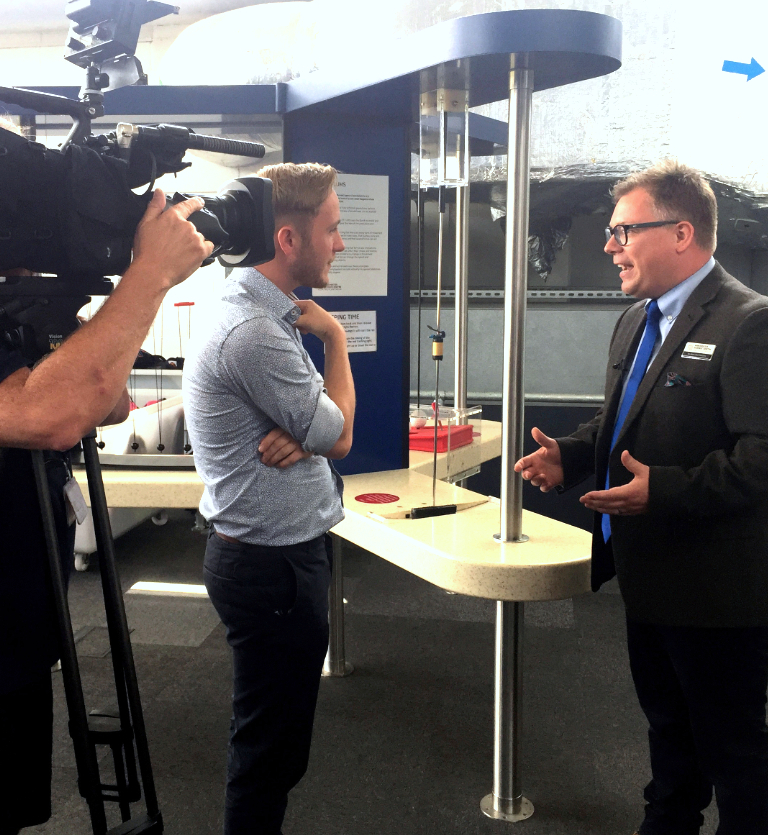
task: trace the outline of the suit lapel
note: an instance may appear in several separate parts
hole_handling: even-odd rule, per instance
[[[614,419],[618,411],[624,382],[630,369],[644,331],[645,315],[642,307],[638,307],[637,312],[629,312],[626,328],[626,333],[619,344],[618,357],[611,357],[613,369],[621,365],[620,372],[615,375],[611,389],[607,394],[606,407],[608,411],[612,413],[611,418]]]
[[[644,328],[645,316],[642,305],[637,305],[637,309],[626,311],[627,322],[621,324],[621,330],[617,332],[614,346],[609,359],[609,372],[616,368],[616,372],[606,387],[605,412],[598,438],[596,451],[597,461],[607,461],[610,451],[609,447],[620,404],[623,385],[640,342]]]
[[[695,289],[686,302],[663,343],[659,352],[641,381],[617,440],[617,447],[628,428],[641,411],[649,395],[667,364],[687,338],[693,328],[706,314],[704,306],[715,297],[720,288],[725,273],[717,263],[712,270]]]

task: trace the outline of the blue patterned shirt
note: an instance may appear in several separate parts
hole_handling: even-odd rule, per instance
[[[326,532],[343,518],[341,479],[329,460],[323,457],[339,439],[344,425],[343,415],[324,390],[323,379],[315,368],[294,325],[300,314],[298,306],[256,269],[236,270],[228,279],[218,308],[191,341],[184,364],[183,389],[185,416],[198,472],[205,486],[199,512],[222,533],[248,543],[271,546],[289,545],[306,541]],[[263,465],[258,450],[259,443],[274,427],[282,427],[314,455],[283,469]]]

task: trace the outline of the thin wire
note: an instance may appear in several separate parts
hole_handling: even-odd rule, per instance
[[[132,370],[129,376],[129,396],[132,403],[137,407],[136,398],[136,379],[135,370]],[[131,447],[133,452],[133,444],[136,444],[136,431],[135,414],[136,408],[130,410],[130,412],[132,423],[132,434]]]
[[[437,275],[436,302],[436,330],[440,331],[441,311],[442,281],[443,240],[444,226],[444,206],[441,206],[439,214],[438,235],[438,252]]]
[[[158,427],[158,451],[163,451],[159,449],[162,445],[162,422],[163,400],[163,394],[164,370],[161,366],[159,378],[159,395],[157,407]],[[160,326],[161,332],[160,336],[161,356],[164,349],[164,312],[161,308],[160,317]]]
[[[438,248],[437,281],[436,329],[439,337],[441,314],[442,274],[445,199],[444,187],[440,186],[439,199]],[[433,496],[433,507],[436,503],[436,484],[438,445],[439,405],[439,368],[442,361],[441,357],[436,356],[434,361],[435,365],[435,395],[433,407],[434,417],[433,481],[432,488]]]
[[[183,418],[184,432],[184,446],[183,448],[185,452],[191,450],[191,446],[189,438],[188,430],[185,418]],[[187,306],[188,316],[188,335],[187,348],[191,337],[191,310],[194,305],[194,302]],[[181,351],[181,357],[185,358],[185,353]],[[180,352],[181,350],[181,344],[180,346]]]
[[[182,340],[181,317],[181,309],[177,306],[177,315],[179,338],[179,352],[178,356],[181,357],[182,355]]]
[[[161,421],[163,384],[163,368],[158,369],[156,359],[154,365],[155,390],[157,405],[156,411],[158,426],[158,448],[162,443],[162,425]],[[158,357],[157,344],[157,329],[153,321],[152,330],[152,335],[153,353],[154,357]],[[164,339],[164,316],[161,307],[160,320],[160,348],[163,349]]]
[[[420,408],[421,357],[422,315],[423,284],[425,264],[424,251],[425,242],[424,227],[425,223],[424,212],[424,201],[421,187],[417,191],[417,218],[418,240],[418,304],[417,327],[417,392],[416,407]]]
[[[433,466],[432,493],[433,507],[436,503],[437,462],[438,430],[438,420],[439,410],[436,396],[434,411],[434,443]],[[440,360],[435,360],[436,391],[439,390],[439,376]]]

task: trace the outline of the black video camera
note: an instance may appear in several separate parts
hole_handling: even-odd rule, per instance
[[[0,278],[0,336],[32,363],[53,349],[76,327],[76,313],[95,295],[108,295],[114,285],[103,276],[121,275],[130,264],[134,233],[148,203],[155,178],[190,166],[181,160],[187,147],[263,157],[263,145],[198,135],[186,128],[172,125],[140,126],[122,124],[108,136],[86,136],[82,143],[72,142],[62,150],[53,150],[0,127],[0,275],[18,268],[58,276],[54,278],[14,277]],[[201,195],[206,206],[188,218],[215,247],[207,265],[216,257],[226,266],[253,266],[274,258],[271,180],[250,175],[228,182],[215,197]],[[0,88],[0,99],[47,112],[58,112],[56,98],[72,106],[80,103],[35,92]],[[175,203],[194,195],[175,193],[167,202]],[[149,184],[144,194],[136,194],[131,189]]]
[[[263,156],[263,145],[198,135],[186,128],[172,125],[150,126],[119,124],[115,133],[85,137],[82,143],[71,142],[62,150],[52,150],[0,128],[0,272],[21,267],[37,272],[54,274],[75,281],[81,278],[121,274],[129,264],[134,233],[150,199],[155,179],[163,174],[179,172],[191,164],[181,161],[187,148]],[[251,266],[274,258],[270,180],[253,176],[240,178],[226,184],[216,197],[203,196],[205,207],[189,219],[215,247],[213,255],[229,266]],[[58,96],[0,87],[0,99],[48,113],[61,103],[79,104]],[[147,191],[139,196],[131,190],[149,184]],[[175,194],[170,202],[178,202],[191,195]]]
[[[147,83],[139,62],[134,55],[141,25],[178,9],[152,0],[68,0],[67,15],[72,21],[67,43],[67,59],[85,68],[87,76],[78,100],[23,89],[0,87],[0,100],[40,113],[71,116],[74,124],[60,149],[53,150],[0,127],[0,275],[18,268],[58,276],[53,278],[0,278],[0,333],[33,361],[54,348],[73,328],[76,313],[93,295],[108,295],[113,285],[103,277],[122,274],[130,263],[134,232],[148,204],[156,178],[191,166],[182,160],[187,148],[259,158],[266,152],[263,145],[197,134],[184,126],[119,124],[112,134],[92,136],[91,120],[104,114],[104,92],[128,84]],[[217,258],[226,266],[254,266],[274,258],[271,180],[249,175],[226,183],[215,197],[202,196],[206,206],[188,218],[215,247],[207,265]],[[174,204],[194,195],[176,193],[167,201]],[[146,185],[143,195],[132,191]]]

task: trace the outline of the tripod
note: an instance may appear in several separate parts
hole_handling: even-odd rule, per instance
[[[116,691],[117,709],[93,710],[87,715],[71,620],[43,451],[30,451],[47,552],[60,642],[62,671],[80,790],[88,805],[94,835],[159,835],[163,830],[162,817],[158,807],[136,673],[125,612],[98,453],[94,430],[82,440],[96,539]],[[90,295],[108,295],[113,285],[102,277],[87,277],[76,282],[60,278],[42,278],[32,276],[0,282],[0,334],[31,363],[40,359],[77,326],[76,312],[90,300]],[[101,783],[95,745],[108,745],[113,753],[115,784]],[[105,802],[117,802],[123,822],[110,830],[107,822]],[[145,812],[132,816],[130,805],[141,799],[143,786]]]
[[[163,830],[162,816],[158,806],[137,680],[120,582],[115,563],[115,554],[94,431],[83,439],[84,458],[93,515],[115,683],[117,710],[93,711],[87,714],[67,599],[66,587],[59,555],[58,539],[42,451],[32,451],[31,455],[46,543],[61,646],[61,664],[71,731],[78,774],[79,791],[88,804],[94,835],[159,835]],[[115,784],[102,784],[96,754],[96,745],[109,745],[112,751],[115,773]],[[119,805],[122,823],[108,829],[105,804],[109,800]],[[132,816],[130,805],[141,799],[143,785],[145,811]]]

